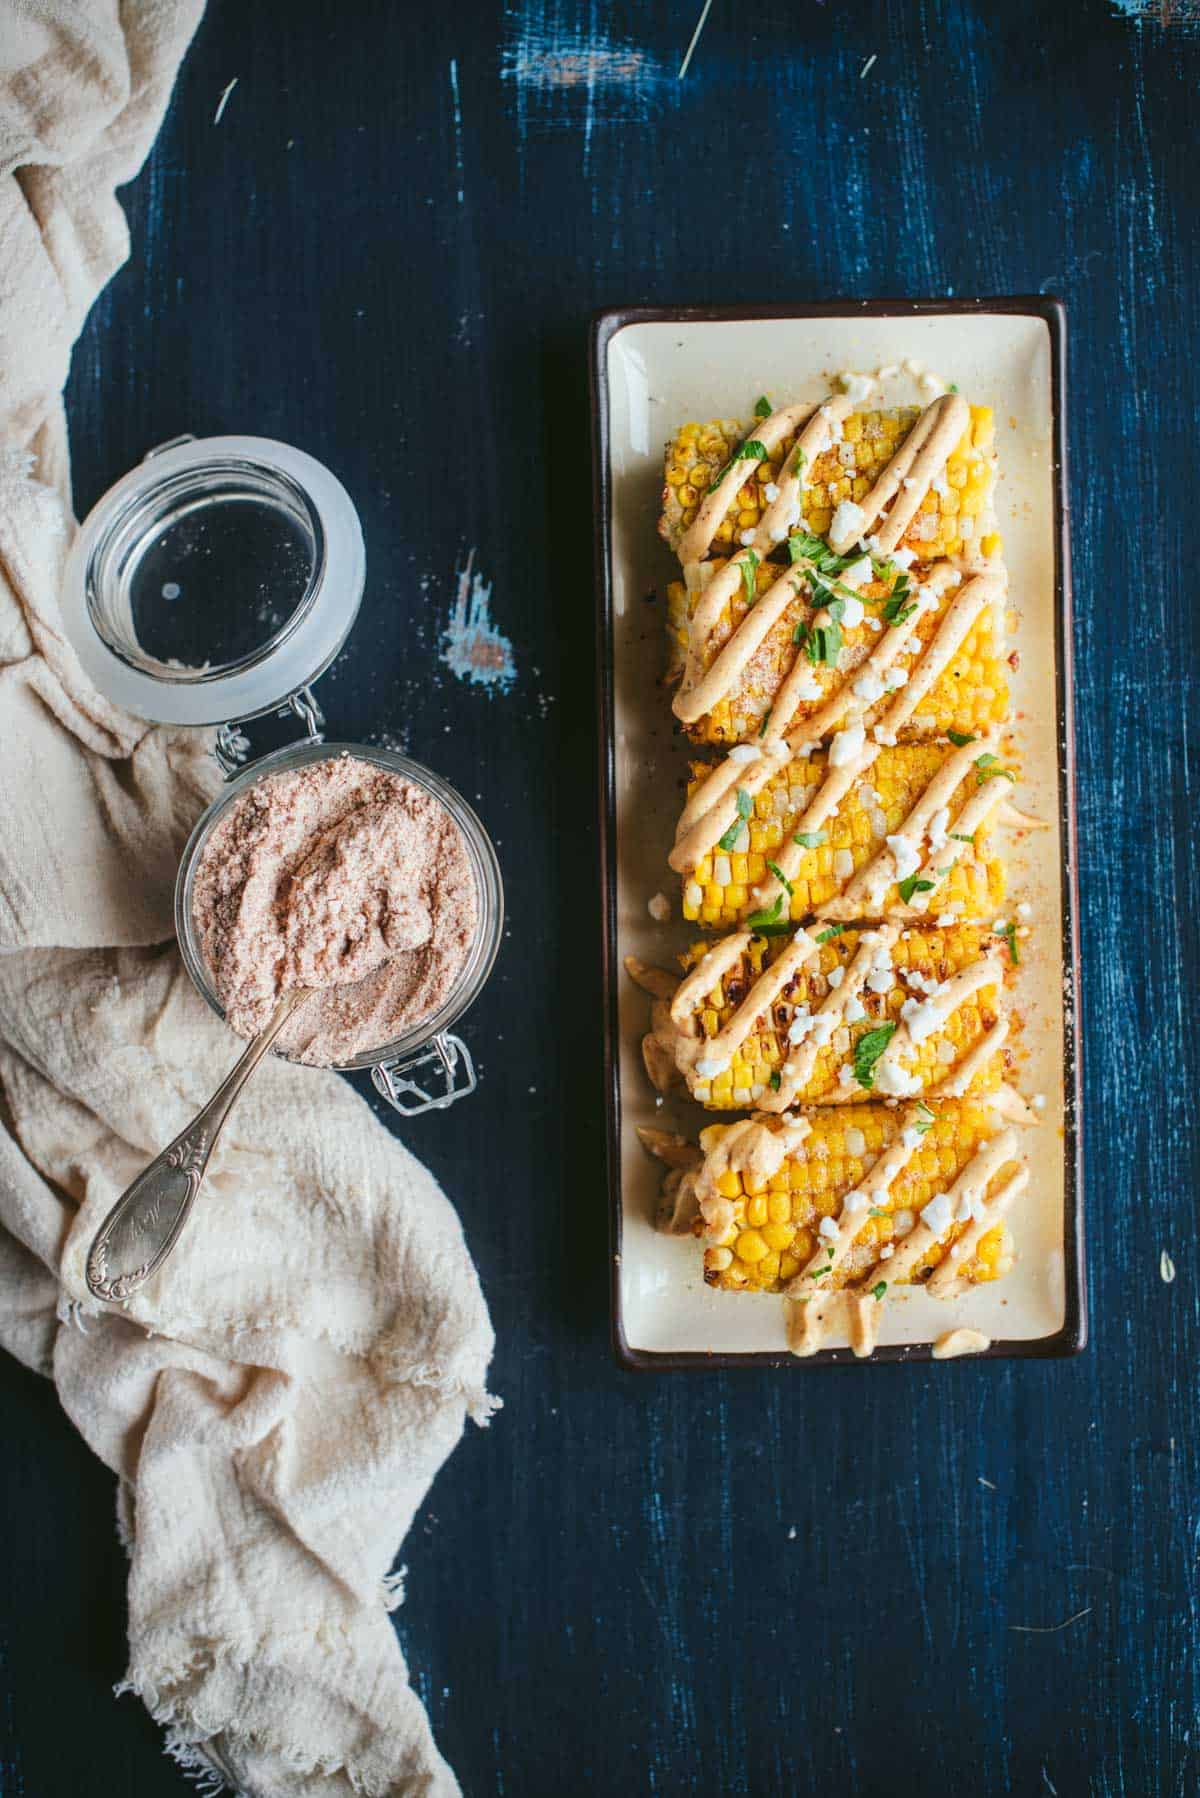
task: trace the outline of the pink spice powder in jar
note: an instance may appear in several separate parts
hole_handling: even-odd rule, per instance
[[[314,1065],[345,1063],[356,1055],[383,1047],[437,1011],[454,987],[466,962],[479,925],[476,886],[463,833],[440,801],[397,774],[345,755],[260,779],[240,796],[210,834],[196,871],[192,901],[203,957],[230,1026],[246,1039],[263,1030],[282,993],[302,985],[314,990],[282,1032],[277,1046],[290,1057]]]

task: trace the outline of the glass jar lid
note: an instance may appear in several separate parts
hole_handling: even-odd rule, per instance
[[[113,702],[153,722],[201,726],[246,720],[280,708],[317,678],[337,656],[356,617],[365,581],[365,552],[359,519],[345,487],[319,461],[290,445],[252,436],[180,439],[153,452],[101,498],[82,524],[68,559],[62,601],[66,632],[90,680]]]

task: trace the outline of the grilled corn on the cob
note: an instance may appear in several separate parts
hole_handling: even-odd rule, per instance
[[[926,495],[902,543],[922,562],[965,553],[991,557],[1001,553],[994,512],[994,420],[991,407],[971,406],[971,425],[950,455],[944,473]],[[885,410],[863,409],[852,412],[842,423],[842,438],[824,451],[804,473],[803,526],[820,537],[826,535],[838,504],[863,499],[919,419],[920,408],[907,407]],[[673,549],[694,519],[698,507],[747,434],[747,427],[734,419],[684,424],[666,448],[661,534]],[[763,491],[776,484],[796,440],[794,435],[785,438],[767,459],[747,463],[747,476],[714,536],[709,554],[725,555],[741,541],[743,533],[755,529],[771,496]]]
[[[716,1173],[722,1141],[736,1125],[713,1125],[701,1132],[700,1143],[706,1158],[697,1178],[702,1217],[697,1227],[705,1236],[704,1277],[708,1284],[727,1291],[781,1292],[806,1279],[817,1294],[875,1275],[887,1286],[889,1263],[926,1208],[956,1183],[997,1131],[993,1113],[983,1104],[959,1100],[905,1113],[866,1104],[813,1112],[808,1133],[769,1174],[731,1167]],[[970,1215],[943,1217],[948,1206],[942,1204],[933,1237],[901,1282],[924,1283],[969,1230],[975,1239],[973,1253],[954,1272],[971,1283],[996,1279],[1005,1269],[1007,1246],[1002,1222],[981,1233]],[[872,1169],[906,1128],[918,1136],[917,1144],[884,1192],[872,1191]],[[827,1275],[818,1272],[849,1197],[853,1206],[863,1196],[868,1202],[852,1212],[852,1223],[862,1219],[850,1245]],[[984,1190],[991,1193],[1011,1174],[1016,1153],[1010,1161],[1002,1161]],[[787,1132],[786,1119],[765,1127]]]
[[[683,883],[683,917],[712,928],[745,922],[749,928],[781,928],[829,908],[831,918],[839,911],[839,899],[859,874],[886,853],[887,838],[897,835],[935,777],[957,751],[948,745],[922,743],[883,748],[860,779],[853,784],[818,831],[801,831],[802,820],[830,772],[829,756],[822,754],[789,760],[738,807],[743,819],[700,856]],[[1005,865],[991,850],[987,817],[963,843],[956,840],[957,813],[986,784],[1011,776],[989,749],[968,758],[962,777],[950,797],[943,837],[945,874],[938,868],[901,877],[915,881],[908,891],[893,878],[885,882],[876,905],[869,893],[846,907],[847,918],[923,915],[955,921],[987,918],[999,908],[1005,891]],[[694,795],[712,769],[696,763],[688,794]],[[770,864],[784,867],[790,892],[781,892]]]
[[[942,628],[954,596],[952,587],[939,594],[936,606],[923,610],[891,600],[898,579],[895,571],[858,587],[865,615],[855,624],[842,623],[831,659],[816,655],[825,645],[806,628],[820,611],[801,587],[725,692],[685,729],[693,741],[714,744],[751,741],[769,727],[789,729],[818,713],[835,692],[848,687],[852,705],[863,712],[884,705],[904,686]],[[1009,695],[1006,650],[1006,600],[1002,597],[981,607],[900,733],[902,741],[948,733],[979,733],[1007,717]],[[760,562],[732,594],[696,662],[700,677],[710,669],[759,600],[784,573],[776,563]],[[669,683],[681,678],[688,654],[690,622],[701,588],[690,592],[681,581],[668,585]],[[900,615],[908,626],[906,647],[892,658],[881,680],[862,667],[879,644],[881,633]],[[772,712],[783,682],[802,657],[803,692],[785,726],[774,723]],[[718,561],[704,565],[715,573],[727,564]]]
[[[696,943],[680,959],[693,980],[682,985],[662,1024],[670,1049],[693,1097],[710,1109],[774,1108],[773,1098],[782,1093],[785,1103],[842,1103],[894,1088],[901,1073],[905,1092],[931,1092],[940,1085],[970,1094],[994,1091],[1005,1077],[1007,1024],[1002,1021],[1002,985],[1011,959],[1001,937],[974,924],[940,930],[923,928],[887,933],[848,930],[827,940],[796,966],[781,989],[764,977],[787,955],[793,962],[793,936],[743,937],[728,945],[737,955],[730,963],[722,944]],[[706,991],[696,990],[706,964],[724,966]],[[802,1055],[807,1075],[793,1092],[789,1073]],[[860,946],[872,950],[859,961]]]

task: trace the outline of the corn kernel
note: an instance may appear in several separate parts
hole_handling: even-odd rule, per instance
[[[740,1259],[752,1267],[768,1253],[768,1246],[760,1233],[754,1229],[748,1229],[741,1232],[737,1239],[736,1246],[737,1253]]]

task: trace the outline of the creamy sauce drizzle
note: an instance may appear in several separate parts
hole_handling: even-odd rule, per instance
[[[941,1333],[932,1346],[932,1356],[936,1359],[956,1358],[960,1355],[982,1353],[991,1347],[991,1339],[984,1333],[972,1328],[960,1327]]]

